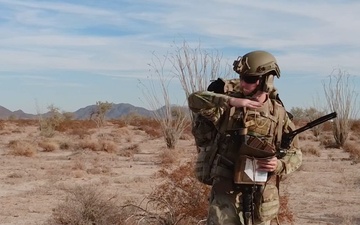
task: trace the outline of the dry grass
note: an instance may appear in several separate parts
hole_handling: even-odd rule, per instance
[[[80,139],[85,139],[87,137],[91,136],[92,133],[94,133],[89,130],[87,130],[79,128],[74,128],[76,129],[71,129],[71,130],[67,132],[71,135],[77,136]]]
[[[283,223],[289,223],[293,225],[294,223],[294,215],[292,211],[290,211],[289,206],[289,201],[288,194],[286,193],[280,196],[280,208],[278,216],[278,218],[280,222],[280,224]]]
[[[104,140],[99,142],[99,147],[98,151],[102,151],[110,153],[115,153],[117,150],[117,145],[112,141],[106,140]]]
[[[82,122],[69,123],[56,133],[57,141],[50,139],[38,138],[37,133],[26,136],[25,130],[26,122],[19,122],[20,127],[16,127],[15,121],[5,121],[3,129],[19,130],[19,140],[10,140],[5,147],[9,148],[8,154],[30,157],[37,153],[38,147],[47,152],[47,157],[51,157],[51,152],[60,149],[74,149],[81,153],[61,162],[64,168],[61,172],[51,165],[43,168],[49,169],[48,174],[52,174],[55,181],[59,175],[65,179],[76,178],[75,182],[87,182],[92,178],[96,177],[101,185],[95,187],[84,185],[66,189],[67,196],[65,200],[54,208],[50,218],[45,224],[62,225],[84,224],[133,225],[137,224],[166,225],[181,225],[196,224],[206,218],[208,206],[209,187],[198,182],[194,176],[192,164],[189,160],[189,155],[184,155],[185,150],[196,147],[187,145],[181,149],[169,150],[164,146],[152,145],[154,151],[148,161],[136,161],[131,158],[123,159],[117,156],[130,157],[141,152],[147,145],[147,141],[153,139],[156,135],[161,134],[159,126],[155,126],[152,120],[141,119],[137,121],[127,121],[117,120],[111,121],[115,129],[94,130],[86,124],[93,121],[84,122],[84,129],[82,129]],[[331,132],[326,132],[317,139],[309,131],[300,135],[303,143],[302,149],[305,157],[319,157],[324,147],[332,147],[334,143]],[[130,201],[120,207],[121,200],[114,196],[107,196],[102,186],[109,187],[114,184],[117,188],[128,187],[122,194],[140,192],[145,199],[140,204]],[[281,223],[289,224],[295,224],[298,212],[294,210],[289,199],[290,193],[286,193],[280,196],[281,207],[279,217]],[[359,162],[360,154],[359,146],[358,127],[353,125],[353,134],[343,149],[350,153],[354,162]],[[138,163],[146,165],[146,168],[160,168],[159,176],[150,178],[150,183],[147,176],[135,176],[128,178],[133,172]],[[5,175],[14,182],[28,177],[18,172],[13,172]],[[333,163],[340,162],[338,153],[330,153],[326,163]],[[156,185],[152,191],[130,189],[134,186],[144,188],[144,183]],[[311,164],[307,164],[307,171],[314,171],[329,170],[322,167],[318,169]],[[132,166],[113,163],[120,159],[124,163],[131,163]],[[90,154],[96,155],[96,160],[84,157]],[[358,187],[360,183],[359,179],[351,184]],[[182,140],[189,140],[186,131]],[[142,154],[141,160],[146,158],[148,154]],[[117,181],[111,180],[114,176],[118,177]],[[315,158],[318,162],[324,158]],[[53,155],[61,154],[60,150]],[[155,179],[163,181],[155,183]],[[146,153],[152,149],[146,148]],[[154,164],[154,155],[157,157]],[[70,154],[64,150],[64,154]],[[357,221],[355,217],[351,221]],[[127,200],[133,198],[128,196]],[[43,151],[39,151],[39,156]],[[160,165],[156,163],[160,160]],[[6,136],[2,138],[10,138]]]
[[[356,142],[352,141],[348,141],[344,144],[343,148],[346,152],[350,153],[350,157],[355,163],[359,163],[360,161],[360,144]]]
[[[354,120],[352,125],[351,130],[356,133],[360,133],[360,120]]]
[[[19,119],[15,120],[11,120],[7,122],[14,124],[19,127],[34,126],[36,126],[38,124],[38,120],[34,119],[35,120],[29,119]]]
[[[93,186],[79,186],[65,190],[68,194],[65,200],[54,209],[51,218],[44,224],[49,225],[95,224],[104,225],[133,225],[137,224],[152,225],[172,225],[176,224],[180,225],[197,224],[206,218],[208,203],[206,196],[209,196],[209,187],[202,184],[197,181],[193,174],[193,170],[192,163],[188,163],[170,171],[162,170],[161,174],[164,182],[156,187],[154,191],[144,199],[145,207],[142,203],[136,204],[133,202],[129,202],[122,206],[116,204],[117,201],[116,196],[104,196],[105,191]],[[85,169],[84,163],[76,162],[72,169],[81,170]]]
[[[96,151],[102,151],[110,153],[115,153],[117,150],[117,146],[113,141],[105,140],[99,140],[87,139],[85,140],[81,140],[81,141],[77,143],[76,148],[80,149]]]
[[[59,148],[63,150],[68,150],[73,149],[75,145],[72,141],[68,140],[60,140],[59,143]]]
[[[333,136],[329,134],[325,135],[320,136],[319,140],[321,145],[325,148],[338,148],[338,146],[335,141]]]
[[[208,200],[206,196],[209,196],[209,187],[199,183],[193,174],[193,169],[190,162],[179,167],[172,171],[167,171],[164,169],[159,172],[164,179],[164,182],[156,187],[154,191],[144,199],[145,206],[130,203],[124,207],[129,208],[133,212],[132,217],[134,219],[131,223],[150,225],[182,225],[203,224],[207,215]]]
[[[139,153],[140,149],[139,150],[139,145],[137,144],[133,144],[129,146],[124,148],[119,151],[118,155],[126,157],[131,157],[135,154]]]
[[[165,167],[172,165],[176,162],[179,156],[179,154],[177,154],[177,151],[167,149],[166,147],[164,150],[163,148],[159,155],[159,159],[161,164]]]
[[[119,119],[117,120],[109,120],[109,122],[118,128],[122,128],[127,126],[126,120],[125,122],[123,119]]]
[[[121,207],[116,204],[117,198],[116,196],[110,196],[104,195],[105,191],[93,186],[78,186],[66,190],[67,194],[65,201],[60,204],[54,209],[51,217],[44,225],[88,225],[92,224],[101,225],[124,225],[129,213],[124,211]]]
[[[150,199],[156,202],[161,209],[169,211],[172,216],[169,224],[177,224],[177,222],[182,221],[180,224],[195,224],[200,221],[206,219],[208,206],[208,197],[210,193],[210,187],[201,183],[195,178],[193,164],[189,162],[183,165],[170,172],[163,170],[161,174],[167,178],[163,184],[159,185],[155,191],[150,195]]]
[[[96,128],[96,124],[94,121],[88,120],[63,120],[56,128],[56,130],[60,132],[67,132],[75,130],[79,130],[88,131],[88,130]]]
[[[158,138],[162,136],[161,128],[159,122],[152,118],[143,116],[133,113],[126,116],[124,116],[117,120],[112,120],[108,121],[110,122],[114,125],[119,128],[130,126],[136,127],[136,129],[143,131],[147,134],[152,138]]]
[[[35,146],[34,144],[27,141],[15,140],[13,140],[8,143],[9,150],[8,154],[16,156],[22,156],[31,157],[35,155],[37,151]]]
[[[318,157],[322,156],[321,155],[319,147],[317,147],[311,144],[308,144],[304,146],[301,149],[303,154],[305,155],[310,154],[308,155],[313,155]]]
[[[52,152],[58,149],[59,149],[59,147],[58,143],[57,143],[53,141],[47,140],[43,140],[38,143],[38,146],[45,152]]]

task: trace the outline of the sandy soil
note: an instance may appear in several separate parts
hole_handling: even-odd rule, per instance
[[[13,124],[6,124],[0,133],[0,206],[0,224],[13,225],[35,225],[43,224],[50,217],[53,210],[65,197],[64,187],[80,184],[93,184],[107,192],[116,194],[121,197],[122,201],[140,201],[161,181],[155,175],[160,168],[159,155],[165,148],[165,142],[161,139],[152,139],[144,132],[133,127],[117,128],[112,125],[93,132],[90,137],[96,140],[105,139],[113,141],[116,145],[116,151],[112,153],[97,151],[72,149],[64,150],[59,148],[49,152],[44,151],[38,146],[36,150],[36,154],[30,157],[22,156],[15,156],[10,154],[9,142],[16,140],[25,140],[36,142],[40,139],[39,132],[35,126],[18,127]],[[294,218],[294,224],[360,224],[360,176],[358,172],[360,168],[360,164],[355,164],[349,159],[349,155],[338,149],[327,149],[319,147],[319,143],[311,139],[301,140],[302,146],[314,145],[320,151],[320,156],[308,154],[304,155],[304,161],[300,170],[289,176],[281,183],[281,193],[289,196],[289,206]],[[181,152],[181,157],[192,157],[195,150],[193,139],[189,138],[188,140],[181,140],[176,151]],[[71,135],[57,134],[50,140],[74,143],[80,140],[77,136]],[[123,156],[122,151],[135,145],[140,151],[129,157]]]

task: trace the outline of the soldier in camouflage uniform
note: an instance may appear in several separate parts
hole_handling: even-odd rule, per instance
[[[298,139],[295,137],[290,147],[282,157],[273,155],[259,158],[244,151],[241,142],[245,142],[249,136],[256,137],[279,152],[282,133],[296,130],[283,106],[273,85],[274,76],[280,78],[280,70],[273,55],[264,51],[252,51],[234,61],[234,71],[240,75],[240,79],[236,79],[224,81],[219,79],[210,85],[214,87],[204,91],[192,93],[188,99],[189,107],[195,114],[203,116],[216,127],[218,134],[213,140],[208,140],[209,143],[216,139],[216,155],[211,162],[211,174],[212,190],[208,215],[207,224],[212,225],[270,224],[271,220],[277,217],[279,206],[278,186],[274,180],[280,181],[276,178],[291,173],[300,167],[302,160],[302,155],[298,145]],[[252,216],[249,221],[243,213],[243,189],[239,188],[242,182],[234,182],[234,173],[238,173],[236,165],[240,155],[246,155],[257,159],[254,169],[269,174],[266,182],[255,185],[259,187],[254,195]]]

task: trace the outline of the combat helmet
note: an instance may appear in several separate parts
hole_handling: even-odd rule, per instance
[[[268,52],[259,50],[253,51],[242,56],[238,57],[238,59],[234,61],[233,66],[233,70],[241,76],[239,77],[259,77],[262,83],[261,88],[263,91],[268,92],[273,88],[273,80],[274,76],[280,78],[280,69],[274,56]]]

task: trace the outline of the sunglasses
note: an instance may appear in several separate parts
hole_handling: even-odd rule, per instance
[[[260,78],[261,77],[255,76],[240,76],[240,79],[249,84],[253,84],[257,82]]]

